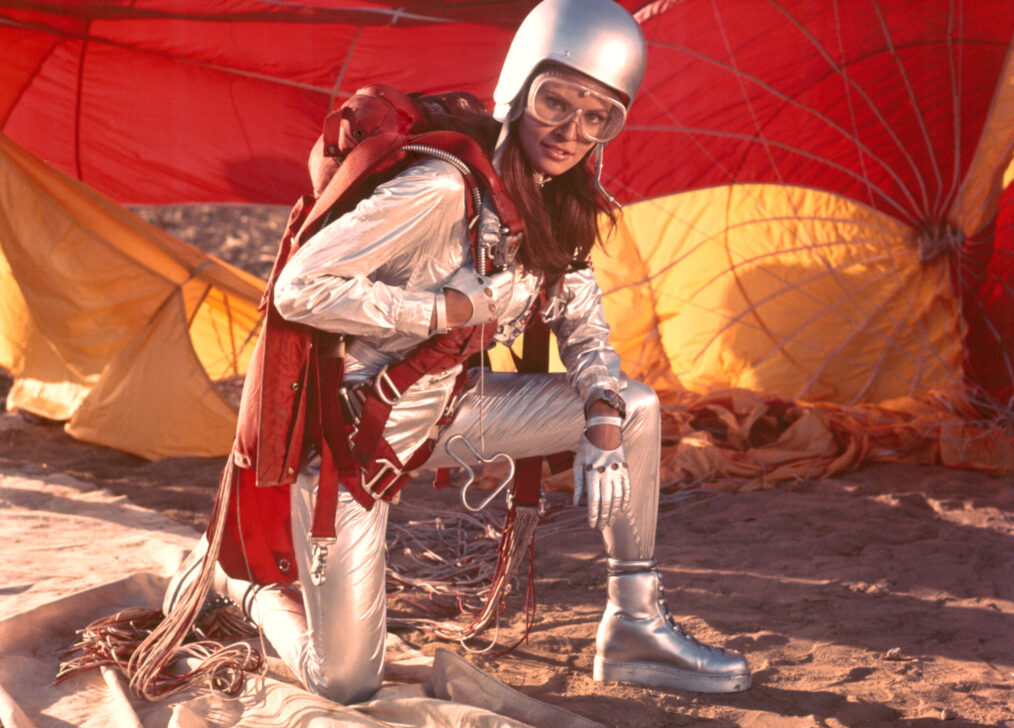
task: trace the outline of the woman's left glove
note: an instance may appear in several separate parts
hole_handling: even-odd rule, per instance
[[[620,513],[629,509],[631,493],[628,469],[622,444],[612,450],[603,450],[593,445],[584,434],[576,452],[573,467],[575,485],[574,504],[578,504],[586,487],[588,494],[588,520],[591,527],[603,529],[613,524]]]
[[[443,288],[453,290],[467,297],[472,307],[471,317],[461,326],[473,326],[492,322],[498,319],[511,299],[514,282],[513,271],[507,271],[486,275],[482,275],[467,267],[460,268],[447,282]],[[438,328],[441,329],[447,326],[443,321],[438,320]]]

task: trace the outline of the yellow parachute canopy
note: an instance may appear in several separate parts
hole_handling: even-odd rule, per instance
[[[264,282],[159,231],[98,192],[50,168],[0,134],[0,364],[16,378],[7,404],[50,419],[69,420],[65,429],[75,438],[120,449],[150,459],[184,455],[219,456],[230,451],[237,412],[214,382],[244,375],[261,317],[257,310]]]

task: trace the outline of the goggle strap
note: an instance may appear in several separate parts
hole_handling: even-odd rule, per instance
[[[502,123],[497,141],[496,141],[491,159],[491,164],[497,173],[502,173],[502,160],[504,151],[509,134],[510,127],[514,113],[513,108]],[[515,106],[520,106],[520,104],[515,104]]]

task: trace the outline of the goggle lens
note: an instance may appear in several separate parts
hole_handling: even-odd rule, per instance
[[[528,95],[527,111],[537,122],[555,126],[567,123],[576,118],[578,134],[592,142],[601,143],[608,142],[620,133],[626,118],[626,109],[618,100],[580,84],[544,74],[534,80]]]

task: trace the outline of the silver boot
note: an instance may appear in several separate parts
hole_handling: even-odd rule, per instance
[[[740,653],[710,646],[699,642],[674,621],[665,601],[658,569],[654,561],[620,561],[609,559],[608,603],[597,633],[593,676],[596,681],[630,682],[645,685],[708,693],[738,692],[750,688],[751,677],[747,661]]]

